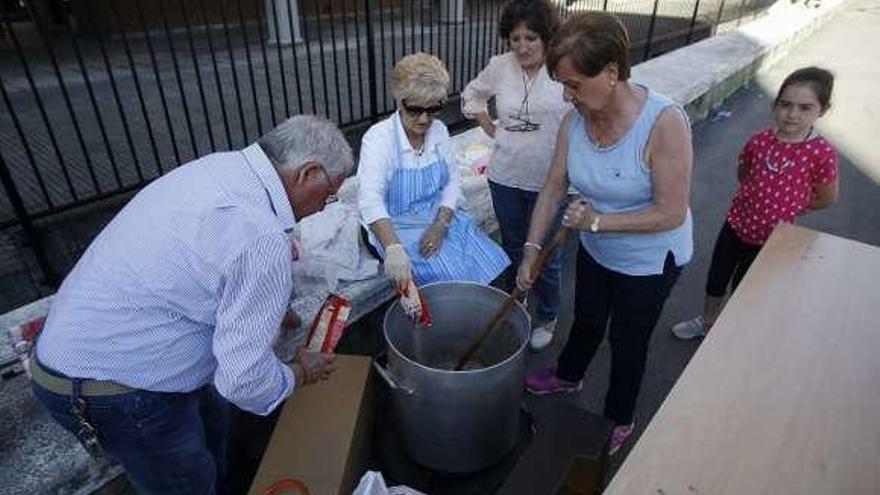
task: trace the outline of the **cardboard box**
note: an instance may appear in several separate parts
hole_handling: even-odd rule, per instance
[[[327,495],[350,494],[367,468],[371,458],[372,447],[375,380],[371,371],[371,358],[364,356],[337,355],[339,368],[329,380],[297,390],[285,404],[250,490],[250,495],[264,495],[271,484],[281,479],[298,478],[304,482],[312,495]]]

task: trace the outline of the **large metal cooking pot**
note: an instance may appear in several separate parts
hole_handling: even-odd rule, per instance
[[[507,294],[494,288],[463,282],[440,282],[420,288],[430,307],[433,323],[430,327],[416,327],[404,313],[398,301],[392,304],[385,315],[384,332],[388,349],[387,370],[377,364],[376,368],[392,388],[392,418],[409,456],[426,467],[450,473],[472,472],[493,465],[514,446],[517,440],[525,365],[524,350],[529,337],[530,323],[528,314],[520,304],[515,304],[502,323],[476,354],[473,362],[462,371],[452,371],[456,362],[502,304]]]

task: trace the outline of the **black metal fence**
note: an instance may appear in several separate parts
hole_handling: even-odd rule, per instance
[[[170,169],[205,153],[242,147],[291,114],[306,113],[325,115],[356,137],[359,130],[395,108],[386,77],[395,60],[416,50],[434,53],[446,63],[452,78],[451,94],[456,95],[487,64],[489,57],[507,49],[496,31],[502,0],[0,0],[0,220],[0,311],[50,292],[125,196]],[[774,0],[557,0],[562,17],[581,10],[608,10],[617,13],[631,31],[634,63],[711,35],[719,24],[757,15]]]

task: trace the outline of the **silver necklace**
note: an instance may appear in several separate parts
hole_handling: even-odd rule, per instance
[[[786,159],[781,162],[774,163],[771,159],[771,156],[769,150],[764,161],[765,167],[771,172],[778,173],[795,165],[795,160]],[[812,136],[813,128],[811,127],[805,137],[801,140],[795,143],[786,143],[789,144],[794,144],[799,145],[807,141]]]

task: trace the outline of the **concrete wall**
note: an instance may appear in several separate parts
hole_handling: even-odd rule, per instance
[[[779,0],[762,18],[691,45],[676,50],[633,67],[633,80],[673,99],[684,106],[693,121],[702,119],[734,92],[748,82],[758,72],[783,57],[800,41],[815,31],[819,26],[828,21],[846,0],[823,0],[819,8],[805,7],[802,1],[793,4],[791,0]]]

